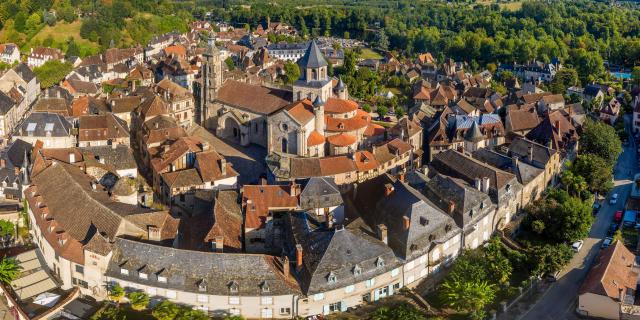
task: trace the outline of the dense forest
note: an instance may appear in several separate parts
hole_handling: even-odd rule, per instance
[[[253,26],[269,17],[273,21],[283,21],[294,25],[303,33],[313,36],[322,35],[332,35],[365,39],[384,49],[389,49],[406,56],[412,56],[420,52],[430,51],[440,59],[447,57],[467,61],[476,68],[492,63],[528,62],[537,59],[548,62],[555,58],[574,66],[581,75],[588,74],[595,78],[603,72],[603,60],[614,64],[629,67],[640,63],[640,11],[633,4],[615,5],[593,1],[525,1],[517,10],[509,10],[497,4],[458,3],[438,1],[318,1],[311,7],[308,2],[283,0],[268,3],[260,1],[220,2],[203,1],[197,10],[213,10],[213,19],[231,22],[235,25],[248,25]]]

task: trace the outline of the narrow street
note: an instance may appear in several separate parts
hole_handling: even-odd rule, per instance
[[[550,286],[547,291],[530,310],[521,317],[522,320],[561,319],[578,319],[575,311],[578,291],[592,264],[599,251],[602,240],[606,235],[609,224],[612,222],[615,211],[622,210],[630,190],[632,180],[637,168],[635,151],[636,145],[631,137],[630,142],[619,158],[614,171],[614,188],[602,203],[602,206],[591,229],[589,236],[584,242],[583,248],[574,256],[570,262],[561,272],[559,280]],[[617,193],[620,197],[615,205],[609,205],[609,198],[612,193]],[[625,124],[630,133],[630,117],[625,114]]]

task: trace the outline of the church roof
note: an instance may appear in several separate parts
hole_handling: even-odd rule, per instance
[[[311,68],[318,68],[323,67],[328,65],[315,41],[312,41],[305,53],[303,57],[299,60],[299,64],[302,69]]]

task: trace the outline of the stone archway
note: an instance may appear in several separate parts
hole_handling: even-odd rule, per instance
[[[223,125],[221,132],[221,138],[228,139],[239,144],[241,140],[241,132],[240,125],[234,117],[229,116],[224,120]]]

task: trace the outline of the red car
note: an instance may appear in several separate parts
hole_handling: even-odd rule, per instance
[[[616,222],[620,222],[622,220],[623,212],[624,211],[616,211],[614,217],[614,221]]]

